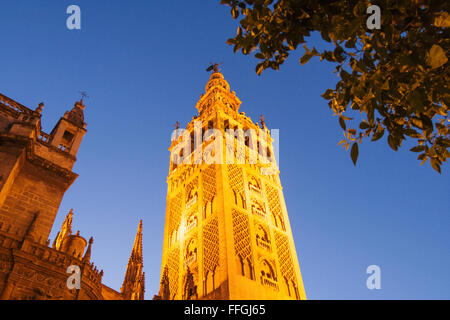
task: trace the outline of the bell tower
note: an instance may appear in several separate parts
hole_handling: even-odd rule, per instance
[[[198,112],[184,130],[177,127],[170,146],[171,158],[168,179],[167,200],[159,299],[306,299],[302,279],[274,154],[271,135],[262,117],[259,126],[239,110],[241,102],[218,69],[217,63],[208,69],[213,71],[202,95],[196,105]]]
[[[82,101],[76,102],[74,107],[61,118],[49,135],[41,129],[41,116],[44,106],[42,102],[34,111],[5,96],[0,94],[0,161],[2,165],[0,169],[0,230],[16,235],[19,239],[23,239],[32,225],[34,241],[45,244],[49,236],[55,217],[64,194],[78,175],[72,171],[80,144],[86,132],[86,125],[83,114],[84,106]]]

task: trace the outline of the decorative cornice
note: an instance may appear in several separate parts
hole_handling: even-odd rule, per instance
[[[70,184],[73,183],[78,176],[79,175],[75,173],[34,154],[33,149],[33,143],[39,142],[31,138],[7,133],[0,133],[0,141],[6,141],[13,142],[17,145],[18,144],[26,148],[26,152],[27,160],[34,164],[50,171],[68,180]],[[54,150],[62,153],[73,160],[76,158],[64,152],[55,147],[44,144],[45,146],[50,147]]]

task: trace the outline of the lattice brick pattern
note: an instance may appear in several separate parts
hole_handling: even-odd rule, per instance
[[[252,253],[250,232],[248,215],[233,209],[232,211],[233,231],[234,235],[235,253],[243,260],[248,258],[251,260]]]
[[[219,264],[219,239],[218,222],[218,218],[214,217],[210,222],[203,227],[203,266],[205,275],[209,271],[213,271]]]
[[[171,235],[175,229],[176,230],[177,230],[179,226],[181,221],[182,205],[182,194],[178,193],[175,197],[170,200],[169,199],[168,207],[170,216],[169,217],[169,235]]]
[[[283,217],[282,212],[278,190],[268,184],[266,184],[266,189],[267,199],[270,211],[274,214]]]
[[[274,234],[278,258],[282,275],[288,279],[293,281],[296,283],[295,269],[294,266],[290,250],[288,238],[287,236],[279,232],[275,231],[275,236]]]
[[[205,203],[211,201],[216,194],[216,172],[215,165],[210,165],[206,167],[206,169],[202,172],[203,190],[203,199]]]
[[[238,193],[243,192],[244,188],[244,183],[242,168],[238,167],[238,165],[233,164],[229,164],[228,166],[227,164],[228,170],[228,176],[230,183],[231,188],[236,192]]]
[[[177,292],[178,288],[179,272],[179,259],[180,251],[178,247],[176,247],[169,252],[167,260],[167,263],[169,271],[168,273],[169,279],[169,286],[171,298],[178,293]]]

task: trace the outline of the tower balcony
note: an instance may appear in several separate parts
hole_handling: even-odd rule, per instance
[[[186,268],[190,266],[195,262],[197,261],[197,253],[193,253],[193,254],[187,257],[184,264],[184,268]]]
[[[264,276],[261,276],[261,283],[265,286],[266,286],[278,291],[279,290],[278,283],[272,279],[269,278]]]
[[[193,219],[190,223],[186,225],[185,233],[188,233],[198,225],[197,220],[198,219]]]
[[[266,219],[266,215],[264,211],[259,207],[252,205],[251,210],[252,214],[256,215],[264,219]]]
[[[196,194],[193,198],[188,201],[186,205],[186,209],[190,208],[193,205],[197,202],[197,196]]]
[[[42,131],[41,131],[38,138],[39,141],[45,144],[49,144],[50,142],[50,135],[47,134]]]
[[[267,240],[265,240],[261,238],[256,238],[256,242],[257,246],[258,246],[268,251],[271,251],[271,243]]]
[[[260,188],[259,188],[251,183],[248,184],[250,190],[254,192],[259,195],[261,194],[261,192]]]

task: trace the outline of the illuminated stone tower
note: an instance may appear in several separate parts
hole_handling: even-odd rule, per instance
[[[202,94],[196,106],[199,112],[184,130],[177,130],[172,139],[170,168],[168,179],[167,204],[163,247],[160,289],[158,299],[306,299],[296,252],[273,151],[272,139],[263,119],[258,127],[243,112],[239,113],[240,100],[214,64],[212,74],[206,86],[206,93]]]

